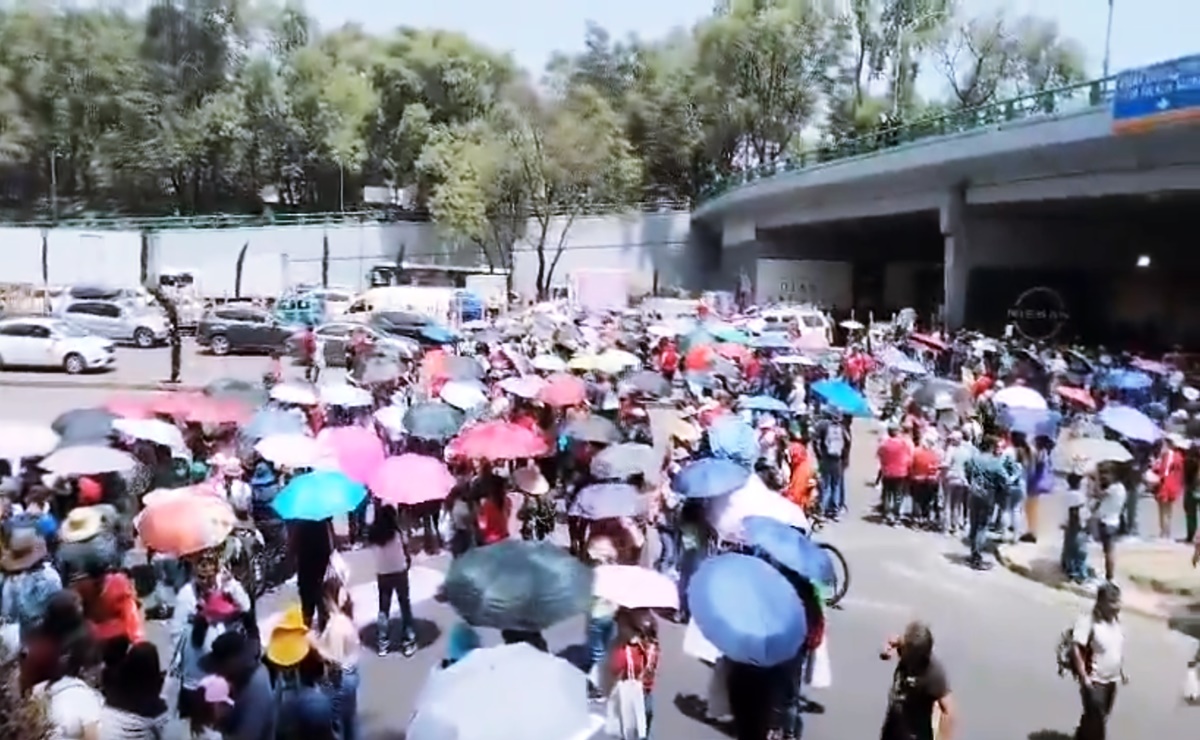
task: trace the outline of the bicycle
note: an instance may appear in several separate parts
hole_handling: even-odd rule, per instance
[[[834,572],[834,582],[829,593],[826,598],[826,605],[832,608],[837,606],[847,594],[850,584],[850,572],[847,560],[837,547],[827,542],[816,542],[817,546],[829,554]]]

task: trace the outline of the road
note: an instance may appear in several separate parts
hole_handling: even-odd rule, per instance
[[[950,537],[875,526],[852,517],[820,533],[845,552],[854,578],[843,607],[831,613],[829,631],[834,687],[811,692],[811,698],[824,705],[824,713],[808,715],[805,737],[817,740],[867,740],[878,735],[893,667],[876,657],[883,640],[915,617],[929,621],[962,713],[960,740],[1053,740],[1070,738],[1078,715],[1078,697],[1072,682],[1057,676],[1053,654],[1059,635],[1089,604],[1074,595],[1048,589],[999,568],[979,574],[961,565],[962,546]],[[1131,615],[1125,619],[1130,685],[1121,689],[1110,726],[1113,738],[1194,738],[1200,710],[1184,706],[1178,697],[1185,663],[1195,651],[1194,641],[1157,623]],[[439,636],[452,621],[452,612],[430,598],[446,563],[438,557],[420,563],[417,612],[425,647],[412,658],[370,656],[363,663],[364,681],[359,700],[367,740],[399,740],[419,686],[445,650]],[[682,627],[661,624],[664,656],[656,691],[656,737],[701,740],[725,737],[719,730],[695,721],[673,703],[677,696],[704,695],[708,674],[701,665],[681,654]],[[97,405],[115,391],[90,388],[83,381],[66,389],[0,386],[0,406],[8,418],[44,422],[71,408]],[[856,513],[866,511],[876,494],[865,485],[873,475],[871,438],[861,431],[849,477],[851,507]],[[355,598],[368,641],[372,638],[375,604],[368,563],[361,552],[350,553]],[[261,373],[265,359],[213,359],[203,372],[238,373],[249,380]],[[582,643],[583,626],[577,621],[557,626],[546,635],[555,651]],[[294,598],[288,586],[262,600],[263,614],[279,611]]]

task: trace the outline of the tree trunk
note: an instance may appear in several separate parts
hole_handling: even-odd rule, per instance
[[[248,240],[241,249],[238,255],[235,266],[235,275],[234,298],[242,298],[242,284],[244,264],[249,245]]]
[[[330,249],[327,231],[323,236],[321,271],[323,288],[329,288]]]

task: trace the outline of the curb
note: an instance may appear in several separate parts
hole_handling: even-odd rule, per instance
[[[165,381],[155,382],[138,382],[107,380],[85,380],[75,381],[52,379],[17,380],[0,378],[0,387],[72,390],[117,390],[143,392],[201,392],[205,386],[185,383],[173,384]]]
[[[1132,575],[1128,577],[1130,581],[1142,587],[1163,595],[1186,598],[1200,598],[1200,592],[1196,588],[1175,586],[1168,582],[1149,576],[1138,576]]]
[[[1095,599],[1095,592],[1083,585],[1058,578],[1051,580],[1025,563],[1015,561],[1007,555],[1006,548],[999,548],[996,552],[996,561],[1006,569],[1022,577],[1051,588],[1085,598]],[[1169,621],[1172,616],[1168,611],[1157,604],[1153,606],[1144,604],[1137,600],[1123,600],[1122,611],[1128,612],[1159,621]]]

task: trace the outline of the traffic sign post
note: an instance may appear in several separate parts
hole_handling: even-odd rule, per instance
[[[1116,89],[1112,105],[1113,133],[1137,133],[1179,123],[1200,121],[1200,54],[1119,73],[1116,80]]]

